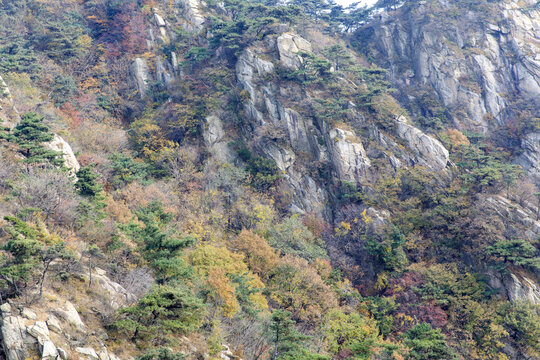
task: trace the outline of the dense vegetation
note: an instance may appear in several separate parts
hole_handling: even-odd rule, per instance
[[[138,0],[112,1],[0,0],[0,43],[0,74],[11,88],[22,116],[16,127],[1,131],[0,208],[1,215],[0,296],[32,303],[40,303],[46,284],[75,289],[80,273],[88,273],[86,294],[92,294],[92,273],[101,267],[137,297],[134,303],[103,315],[100,325],[107,329],[107,345],[142,360],[185,359],[177,345],[184,335],[215,358],[226,342],[241,359],[508,359],[501,349],[509,344],[532,358],[540,355],[540,320],[538,306],[525,302],[511,303],[493,288],[472,261],[503,273],[513,270],[531,275],[540,271],[539,242],[504,234],[474,207],[482,194],[501,194],[517,202],[538,204],[540,197],[519,167],[507,161],[515,149],[475,133],[464,134],[450,127],[447,111],[427,95],[415,104],[425,115],[414,120],[445,144],[455,167],[447,178],[419,166],[392,171],[375,161],[372,183],[333,182],[324,163],[310,164],[317,180],[328,183],[333,218],[288,212],[290,197],[285,180],[275,163],[258,152],[245,134],[249,127],[241,109],[250,96],[236,83],[234,66],[242,50],[277,33],[279,26],[310,26],[336,41],[320,51],[298,53],[302,60],[297,70],[278,68],[267,79],[306,94],[322,94],[303,110],[322,123],[346,125],[362,136],[374,126],[391,135],[398,114],[408,112],[398,104],[384,70],[371,61],[359,30],[377,8],[391,11],[402,2],[381,0],[372,10],[354,5],[346,9],[330,1],[293,0],[285,5],[275,1],[207,1],[205,35],[190,34],[175,22],[176,1]],[[170,85],[156,81],[142,99],[130,82],[130,65],[135,57],[145,58],[152,68],[173,52],[179,54],[182,76]],[[218,112],[225,121],[235,159],[227,163],[216,162],[204,148],[205,118]],[[144,33],[156,6],[168,10],[175,37],[149,51]],[[60,153],[46,148],[55,131],[76,145],[76,155],[82,167],[75,175],[69,172]],[[374,231],[368,208],[387,209],[391,215]],[[346,250],[349,262],[337,261],[328,251],[332,245]],[[279,143],[281,129],[270,129],[264,136]],[[519,131],[531,132],[530,123]]]

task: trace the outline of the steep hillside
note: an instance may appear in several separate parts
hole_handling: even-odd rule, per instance
[[[200,2],[196,0],[13,0],[0,2],[0,118],[4,127],[0,135],[0,295],[2,356],[8,359],[147,359],[540,359],[540,7],[534,0],[380,1],[372,8],[344,7],[325,1],[266,2],[235,0]]]

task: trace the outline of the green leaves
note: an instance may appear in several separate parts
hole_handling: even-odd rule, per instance
[[[280,309],[273,311],[269,330],[269,334],[273,343],[273,348],[270,359],[275,360],[293,360],[329,359],[328,357],[312,353],[305,347],[307,341],[310,337],[302,334],[295,329],[294,326],[295,322],[291,318],[291,313]]]
[[[184,261],[181,257],[184,249],[192,245],[194,240],[190,237],[181,237],[173,231],[169,231],[166,226],[171,220],[171,214],[164,212],[162,206],[159,202],[154,201],[137,213],[138,219],[144,223],[144,227],[134,224],[124,228],[127,234],[133,238],[138,244],[142,255],[155,270],[159,282],[163,284],[169,281],[188,278],[192,275],[192,270]]]
[[[465,145],[460,145],[452,155],[453,159],[458,167],[462,170],[461,177],[464,181],[474,189],[482,189],[489,186],[495,187],[505,185],[507,189],[516,181],[523,171],[520,166],[506,162],[506,155],[498,151],[492,149],[485,143],[481,142],[477,144]]]
[[[406,358],[412,360],[445,360],[458,359],[456,353],[447,345],[445,336],[442,334],[440,329],[432,329],[428,323],[422,323],[412,328],[405,334],[403,342],[410,350]]]
[[[114,323],[113,326],[118,332],[131,336],[133,340],[146,340],[150,341],[156,338],[161,340],[165,340],[167,335],[175,333],[186,334],[199,328],[204,314],[204,307],[202,301],[193,295],[191,291],[183,287],[177,287],[162,285],[154,288],[152,292],[141,299],[137,305],[130,307],[121,309],[120,313],[124,318]]]
[[[0,48],[0,73],[7,73],[12,72],[33,74],[37,72],[42,68],[37,64],[37,58],[32,48],[25,42],[22,40],[16,40]]]
[[[502,260],[502,267],[505,268],[510,264],[518,266],[524,266],[529,267],[535,270],[540,270],[540,255],[538,249],[528,241],[523,239],[513,239],[509,240],[502,240],[487,248],[487,251],[489,255],[493,256],[500,261]]]
[[[19,151],[26,159],[23,161],[27,164],[36,164],[48,162],[56,166],[62,166],[64,163],[63,154],[57,151],[46,149],[44,144],[53,140],[54,135],[43,122],[43,117],[38,115],[34,111],[23,115],[19,124],[14,128],[13,132],[4,137],[9,141],[18,145]]]

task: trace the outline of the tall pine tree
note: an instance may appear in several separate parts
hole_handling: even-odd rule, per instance
[[[19,152],[25,157],[24,161],[27,165],[27,170],[31,164],[38,164],[49,163],[56,166],[61,166],[64,164],[63,153],[48,149],[43,145],[53,140],[54,135],[43,122],[43,118],[32,111],[23,115],[19,124],[14,128],[12,132],[2,136],[9,141],[17,144]]]

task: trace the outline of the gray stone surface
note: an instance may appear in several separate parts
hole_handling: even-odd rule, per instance
[[[61,318],[73,326],[78,330],[85,333],[86,329],[85,326],[80,317],[79,314],[71,302],[67,301],[66,302],[63,307],[54,311],[54,314]]]
[[[36,321],[35,324],[31,325],[32,326],[27,327],[27,332],[35,338],[37,339],[40,344],[44,344],[45,340],[49,340],[49,334],[50,336],[49,330],[46,323],[41,321]]]
[[[25,360],[27,352],[24,342],[25,326],[23,317],[13,316],[8,316],[3,318],[1,327],[4,349],[7,360]]]
[[[149,84],[152,82],[152,78],[148,64],[146,60],[142,58],[136,58],[133,62],[130,69],[132,76],[141,99],[144,99],[149,88]]]
[[[93,348],[89,347],[78,347],[74,349],[79,355],[80,360],[81,359],[90,360],[99,360],[99,358],[97,354]]]
[[[55,360],[59,357],[59,353],[53,342],[49,340],[47,340],[43,343],[42,348],[42,353],[41,351],[42,360]]]

